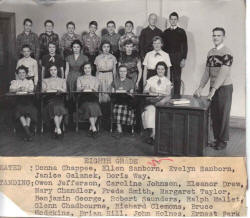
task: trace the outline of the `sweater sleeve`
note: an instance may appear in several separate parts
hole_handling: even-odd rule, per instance
[[[217,89],[221,86],[230,73],[231,66],[233,61],[233,56],[230,54],[225,54],[222,58],[222,65],[219,73],[213,85],[214,88]]]
[[[199,86],[200,88],[204,88],[207,83],[209,79],[209,65],[208,65],[210,53],[209,51],[207,58],[205,70],[202,77],[200,82],[200,86]]]
[[[187,42],[187,38],[185,30],[183,30],[182,33],[181,47],[182,51],[182,58],[185,59],[187,58],[188,46]]]

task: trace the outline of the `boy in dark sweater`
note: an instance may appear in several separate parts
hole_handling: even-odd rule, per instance
[[[169,54],[172,65],[171,70],[171,82],[173,82],[174,86],[174,93],[176,96],[180,95],[181,79],[181,71],[184,66],[185,66],[185,62],[187,55],[188,50],[187,39],[186,35],[185,30],[181,28],[177,25],[179,18],[178,13],[174,12],[170,14],[169,19],[171,26],[163,32],[162,36],[164,45],[163,50]]]

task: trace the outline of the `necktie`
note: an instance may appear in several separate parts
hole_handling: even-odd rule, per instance
[[[49,60],[49,62],[53,62],[54,64],[55,60],[54,56],[51,56]]]
[[[161,79],[159,78],[157,82],[157,86],[158,84],[160,87],[161,83]]]
[[[156,52],[155,55],[155,57],[160,56],[162,55],[158,52]]]

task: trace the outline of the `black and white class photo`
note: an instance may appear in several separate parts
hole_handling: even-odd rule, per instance
[[[242,0],[0,0],[0,156],[215,156],[246,156],[246,31],[245,27],[246,17],[246,1]]]

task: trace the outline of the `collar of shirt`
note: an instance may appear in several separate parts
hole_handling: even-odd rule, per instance
[[[149,25],[148,28],[153,31],[156,29],[156,26],[153,27]]]
[[[177,29],[178,27],[178,25],[174,26],[170,26],[170,29],[173,30]]]
[[[73,39],[76,38],[77,34],[75,33],[74,32],[72,36],[67,33],[66,34],[67,38]]]
[[[51,34],[47,34],[49,33],[47,32],[44,33],[48,36],[50,36],[54,35],[54,33],[52,30]]]
[[[155,55],[157,54],[162,55],[163,50],[162,52],[162,50],[157,51],[153,50],[154,51],[154,55]]]
[[[23,31],[22,34],[28,37],[33,35],[33,32],[31,30],[27,35],[25,31]]]
[[[97,34],[95,32],[92,36],[89,32],[87,35],[87,37],[95,39],[97,38]],[[112,36],[113,36],[113,35],[112,34]]]
[[[224,47],[224,44],[223,43],[218,46],[214,48],[218,50]]]

